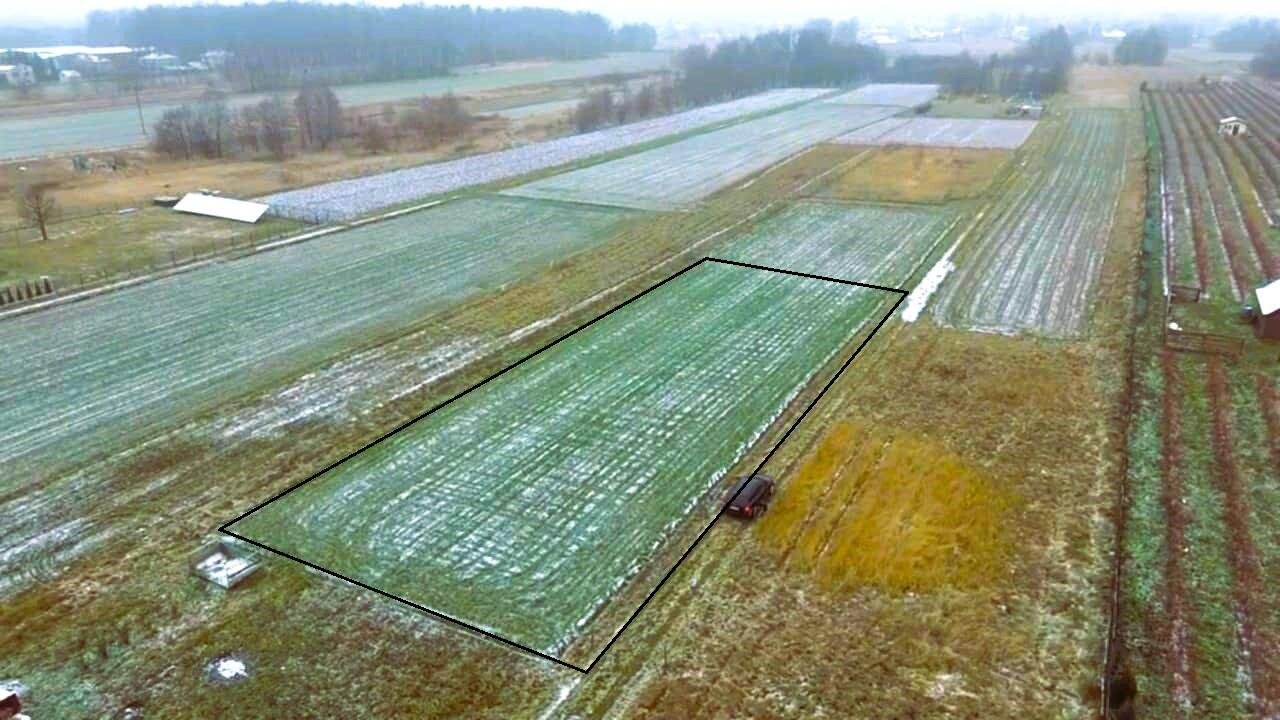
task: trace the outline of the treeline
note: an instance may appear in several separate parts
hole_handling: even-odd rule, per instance
[[[465,6],[433,6],[407,5],[391,8],[285,2],[263,4],[156,6],[135,10],[90,13],[86,28],[87,41],[93,44],[124,44],[137,47],[152,47],[178,56],[183,61],[199,60],[205,51],[230,51],[225,71],[229,79],[255,91],[294,87],[304,82],[348,82],[396,79],[442,73],[460,65],[539,58],[572,59],[594,57],[615,49],[648,50],[656,41],[656,31],[648,25],[626,25],[614,30],[603,16],[593,13],[534,8],[488,9]]]
[[[1213,36],[1213,46],[1215,50],[1227,52],[1248,52],[1252,53],[1261,52],[1268,43],[1280,41],[1280,22],[1273,20],[1264,21],[1258,18],[1255,18],[1235,24]]]
[[[1273,80],[1280,80],[1280,37],[1267,43],[1262,49],[1252,60],[1250,64],[1250,71],[1258,75]]]
[[[1009,55],[993,54],[982,60],[967,53],[949,56],[925,55],[907,55],[897,58],[892,65],[878,75],[878,79],[895,82],[939,83],[956,93],[992,93],[1005,96],[1022,95],[1044,96],[1065,90],[1074,58],[1074,46],[1065,28],[1059,27],[1034,35],[1027,44]]]
[[[833,41],[830,24],[824,27],[811,25],[800,31],[780,30],[723,42],[710,51],[704,45],[694,45],[679,53],[678,62],[683,71],[677,91],[682,102],[697,105],[789,85],[812,86],[838,86],[867,80],[884,67],[884,55],[877,49],[862,45]]]
[[[417,148],[429,148],[464,136],[476,121],[456,96],[424,97],[416,105],[397,112],[389,107],[374,115],[354,117],[345,112],[332,88],[322,84],[306,84],[289,104],[278,94],[233,112],[224,93],[210,89],[198,102],[167,110],[152,127],[152,149],[173,159],[210,158],[267,155],[276,160],[284,160],[295,150],[325,150],[348,139],[354,140],[371,153],[379,153],[406,139],[413,140]]]
[[[669,79],[644,84],[637,92],[625,86],[621,92],[603,88],[590,94],[579,103],[574,110],[573,122],[577,132],[586,132],[608,125],[625,123],[670,113],[677,107],[674,87]]]
[[[1120,42],[1115,49],[1114,58],[1117,63],[1124,65],[1138,65],[1157,66],[1163,64],[1168,53],[1169,47],[1166,37],[1158,27],[1153,26],[1143,30],[1130,31]]]

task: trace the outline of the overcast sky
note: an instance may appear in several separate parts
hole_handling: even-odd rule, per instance
[[[732,26],[752,25],[795,24],[812,17],[844,18],[859,17],[865,22],[941,18],[957,12],[970,15],[988,12],[1049,14],[1077,14],[1095,17],[1152,17],[1164,12],[1227,13],[1234,15],[1280,15],[1280,3],[1275,0],[1242,0],[1232,3],[1207,3],[1203,0],[1129,0],[1123,3],[1112,0],[1068,0],[1059,3],[1045,4],[1023,0],[972,0],[963,4],[950,0],[897,0],[893,2],[853,2],[834,0],[792,0],[764,3],[735,0],[529,0],[510,2],[499,0],[470,0],[469,4],[489,7],[542,6],[599,12],[615,22],[646,21],[659,25],[668,22],[725,23]],[[68,25],[81,20],[92,9],[114,9],[153,4],[147,0],[42,0],[36,3],[23,3],[18,0],[0,0],[5,5],[0,22],[7,25],[36,21]],[[372,5],[400,5],[404,0],[364,0]],[[469,0],[427,0],[425,4],[461,4]],[[225,4],[240,4],[241,0],[203,0]]]

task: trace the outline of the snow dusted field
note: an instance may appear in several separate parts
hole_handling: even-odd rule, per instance
[[[627,212],[606,208],[570,207],[497,197],[455,202],[307,242],[0,322],[0,343],[12,354],[0,370],[0,406],[23,421],[0,424],[0,468],[11,467],[14,481],[27,480],[39,457],[84,459],[95,450],[124,443],[157,421],[167,421],[260,382],[340,352],[346,343],[406,326],[433,312],[533,273],[548,264],[600,242]]]
[[[234,532],[548,653],[559,653],[755,441],[814,374],[864,324],[881,310],[888,293],[715,263],[705,263],[231,526]]]
[[[939,209],[860,205],[808,201],[796,204],[761,224],[720,252],[714,254],[718,257],[847,280],[898,287],[903,287],[916,267],[955,221],[955,212]]]
[[[807,105],[715,130],[629,156],[539,180],[505,191],[509,195],[611,205],[648,210],[672,210],[685,208],[711,194],[811,146],[898,112],[898,108],[880,107],[835,106],[820,104]]]
[[[272,212],[304,220],[332,221],[346,219],[427,196],[512,178],[524,174],[547,169],[759,112],[813,99],[830,91],[821,89],[791,88],[767,92],[736,100],[601,130],[484,154],[283,192],[258,199],[272,205]]]
[[[835,139],[836,143],[859,145],[907,145],[991,149],[1016,149],[1026,141],[1037,124],[1035,120],[946,118],[918,117],[914,118],[890,118],[859,129]]]
[[[1125,114],[1110,110],[1073,110],[1044,158],[1033,160],[1025,170],[1026,181],[1011,187],[990,214],[979,235],[960,247],[954,261],[956,269],[942,286],[933,314],[942,322],[955,326],[995,332],[1030,331],[1057,337],[1076,336],[1085,328],[1091,291],[1098,277],[1109,235],[1126,163]]]
[[[938,94],[940,86],[932,84],[903,84],[883,83],[881,84],[869,84],[850,92],[836,96],[825,101],[831,104],[873,105],[890,106],[901,108],[912,108],[931,102]]]

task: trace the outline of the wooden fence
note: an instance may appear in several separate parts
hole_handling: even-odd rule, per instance
[[[25,281],[13,285],[0,287],[0,307],[11,305],[53,294],[56,290],[50,278],[44,275],[36,282]]]
[[[1192,352],[1208,354],[1214,354],[1237,358],[1243,353],[1245,342],[1243,338],[1233,337],[1208,333],[1192,332],[1172,329],[1166,326],[1164,337],[1165,345],[1171,349],[1181,352]]]

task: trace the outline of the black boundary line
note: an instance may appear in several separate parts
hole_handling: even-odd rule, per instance
[[[219,526],[218,531],[261,549],[288,559],[438,618],[473,631],[500,643],[585,674],[590,672],[704,538],[737,497],[737,492],[727,500],[708,524],[586,667],[581,667],[560,658],[514,641],[478,626],[435,610],[231,531],[229,527],[268,505],[435,412],[467,395],[583,330],[706,262],[710,262],[860,287],[899,294],[899,298],[783,434],[752,473],[758,473],[805,418],[897,309],[908,294],[904,289],[866,283],[711,257],[703,257],[536,350],[524,356],[457,394],[433,406],[323,468]]]

